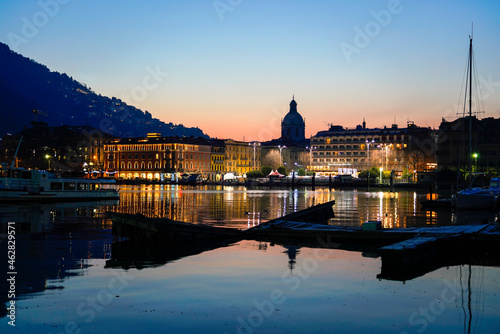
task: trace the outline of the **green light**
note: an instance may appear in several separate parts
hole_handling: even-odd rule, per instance
[[[474,153],[472,156],[475,158],[478,158],[478,153]]]

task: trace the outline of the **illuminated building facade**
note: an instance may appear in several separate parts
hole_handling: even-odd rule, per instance
[[[224,140],[213,139],[209,140],[211,145],[210,172],[209,176],[209,180],[217,182],[221,180],[225,172],[226,148]]]
[[[253,170],[260,170],[261,166],[261,146],[252,146],[251,143],[240,141],[236,141],[228,138],[225,142],[225,168],[226,172],[241,175]],[[253,154],[255,149],[255,155]]]
[[[117,177],[127,179],[134,179],[138,178],[160,180],[178,178],[177,173],[182,174],[198,173],[205,177],[209,176],[211,169],[211,145],[206,139],[191,137],[162,137],[158,134],[148,134],[148,138],[133,138],[117,139],[105,145],[104,144],[105,160],[105,166],[108,172],[114,172]]]
[[[104,145],[104,164],[108,173],[114,174],[116,178],[131,179],[145,179],[162,181],[167,180],[176,181],[185,174],[200,174],[202,178],[214,181],[220,181],[225,173],[229,172],[238,175],[243,175],[249,171],[261,168],[261,155],[260,146],[254,146],[250,143],[241,141],[210,139],[195,137],[163,137],[159,134],[148,134],[147,138],[130,138],[116,139]]]
[[[346,129],[338,125],[332,125],[329,130],[319,132],[311,138],[312,170],[329,174],[352,174],[356,171],[368,170],[374,167],[401,172],[405,170],[422,171],[427,169],[431,166],[435,167],[435,142],[433,138],[431,129],[418,127],[410,122],[406,128],[400,128],[395,124],[389,127],[368,129],[364,121],[363,125],[359,125],[354,129]]]

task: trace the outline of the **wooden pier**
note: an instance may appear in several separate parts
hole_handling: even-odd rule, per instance
[[[244,230],[200,224],[195,224],[177,221],[166,218],[150,218],[140,214],[128,214],[113,212],[107,212],[107,216],[111,218],[113,222],[113,235],[141,240],[178,241],[223,238],[232,237],[230,238],[238,237],[244,239],[247,235]],[[329,219],[334,217],[334,213],[332,207],[336,201],[329,201],[285,216],[280,219],[294,219],[300,221],[305,221],[323,224],[327,224]]]
[[[233,242],[245,239],[271,242],[282,244],[298,244],[309,247],[336,248],[369,247],[370,251],[382,257],[382,272],[378,277],[386,279],[406,280],[431,268],[455,261],[460,262],[457,258],[466,258],[479,249],[486,249],[486,253],[497,255],[500,248],[500,225],[496,224],[443,226],[439,227],[422,227],[387,229],[371,229],[360,227],[347,227],[328,225],[328,221],[333,215],[333,201],[291,214],[245,230],[188,223],[162,218],[149,218],[138,214],[108,213],[113,222],[113,235],[136,240],[151,241],[162,247],[181,247],[182,242],[202,242],[208,241],[218,243],[222,240]],[[189,243],[190,247],[196,247],[196,244]]]

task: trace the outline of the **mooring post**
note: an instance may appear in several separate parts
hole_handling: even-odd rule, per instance
[[[313,173],[312,180],[312,191],[315,191],[315,173]]]

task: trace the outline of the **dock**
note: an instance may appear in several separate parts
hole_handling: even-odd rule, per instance
[[[238,237],[243,240],[247,235],[244,230],[231,228],[181,222],[166,218],[150,218],[140,214],[129,214],[114,212],[107,212],[106,215],[112,219],[113,223],[112,227],[114,235],[138,240],[171,242],[210,239],[233,238]],[[328,220],[334,217],[333,206],[336,201],[330,201],[325,203],[319,204],[306,209],[289,214],[280,219],[294,219],[300,221],[306,221],[321,224],[327,224]]]
[[[275,219],[248,229],[239,229],[187,223],[164,218],[149,218],[139,214],[128,214],[112,212],[107,213],[113,222],[113,235],[138,241],[154,243],[160,247],[186,248],[197,247],[201,245],[201,249],[211,249],[210,244],[219,245],[237,242],[244,239],[275,243],[284,245],[297,244],[302,246],[337,249],[368,248],[369,252],[381,257],[382,263],[382,271],[379,277],[384,279],[407,280],[433,269],[468,258],[479,250],[484,250],[487,257],[498,254],[500,247],[500,224],[464,225],[383,229],[379,222],[371,222],[361,227],[351,227],[328,225],[328,221],[333,215],[334,200]],[[168,258],[175,252],[170,251]]]

